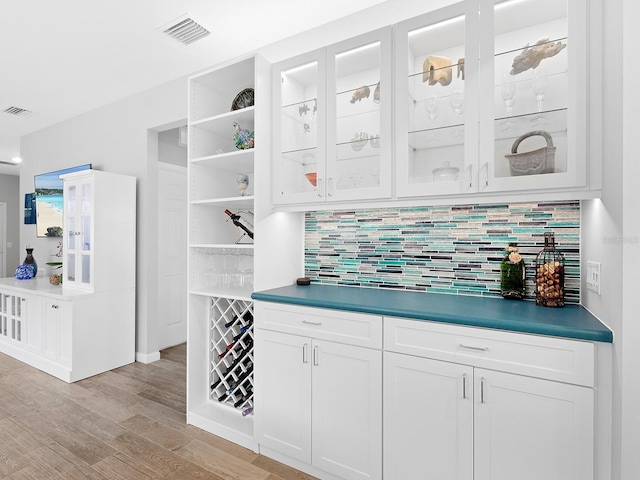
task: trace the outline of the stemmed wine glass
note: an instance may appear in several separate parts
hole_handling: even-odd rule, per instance
[[[508,73],[504,73],[502,77],[501,95],[504,103],[507,116],[510,117],[512,113],[515,103],[515,94],[516,84],[514,76]],[[508,118],[503,124],[503,130],[512,130],[511,122]]]
[[[545,123],[545,120],[541,113],[543,109],[543,103],[548,83],[546,68],[539,66],[533,70],[532,83],[533,92],[536,98],[538,115],[532,121],[535,125],[540,126]]]
[[[515,103],[515,90],[516,86],[515,79],[511,74],[505,73],[502,77],[502,84],[501,93],[507,115],[510,116],[513,110]]]
[[[533,70],[533,74],[532,81],[533,92],[536,98],[538,112],[542,111],[544,97],[548,82],[546,70],[544,67],[538,67]]]
[[[455,89],[451,91],[449,99],[450,106],[451,106],[456,117],[460,117],[464,112],[464,91],[460,89]],[[464,134],[463,129],[456,127],[452,134],[456,137],[460,137]]]
[[[236,178],[236,184],[238,189],[241,193],[241,196],[244,196],[249,184],[249,179],[248,175],[244,174],[238,174]]]
[[[425,100],[424,107],[428,117],[430,120],[434,120],[437,116],[439,107],[439,99],[436,93],[428,96]]]
[[[463,90],[456,89],[452,90],[449,98],[449,102],[456,116],[459,116],[463,114],[464,100],[464,94]]]

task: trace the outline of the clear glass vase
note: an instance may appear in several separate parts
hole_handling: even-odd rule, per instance
[[[524,260],[520,254],[516,243],[510,243],[506,250],[506,254],[501,263],[500,269],[501,271],[501,294],[503,298],[510,299],[516,299],[520,300],[524,298],[526,290],[525,287],[525,264]]]

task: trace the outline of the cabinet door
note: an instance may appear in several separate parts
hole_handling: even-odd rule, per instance
[[[313,465],[346,480],[379,479],[382,473],[382,351],[329,342],[314,340],[312,355],[313,366],[312,371],[313,384],[312,389],[313,420],[312,425]]]
[[[586,186],[587,146],[587,86],[588,2],[581,0],[529,0],[505,2],[490,0],[481,0],[481,14],[480,61],[482,65],[480,119],[480,190],[485,192],[582,187]]]
[[[398,24],[396,28],[395,47],[395,86],[396,192],[399,197],[470,193],[477,190],[478,138],[478,41],[477,3],[468,0]]]
[[[392,102],[392,69],[391,28],[385,28],[333,45],[327,49],[327,152],[327,170],[326,197],[328,201],[336,201],[387,198],[391,196],[392,137],[391,132]]]
[[[273,203],[280,204],[310,203],[324,201],[326,189],[325,152],[326,80],[325,50],[319,50],[273,65],[273,123],[274,127],[273,144]]]
[[[406,355],[386,352],[384,358],[384,479],[399,480],[424,478],[426,471],[429,477],[441,480],[469,480],[473,478],[473,369],[467,366]]]
[[[93,286],[93,237],[94,181],[93,177],[86,177],[76,181],[65,181],[64,193],[65,215],[65,238],[63,267],[64,271],[64,285],[71,287],[92,290]]]
[[[311,463],[311,365],[310,360],[311,340],[307,338],[257,329],[255,333],[256,346],[255,351],[255,364],[256,408],[255,412],[256,424],[256,438],[260,444],[278,451],[291,457],[309,464]]]
[[[43,299],[43,352],[44,356],[66,367],[71,367],[72,343],[72,310],[69,302],[49,299]]]
[[[593,391],[589,388],[475,368],[475,432],[474,436],[475,480],[540,480],[585,480],[594,478],[594,429],[593,424],[594,406]]]

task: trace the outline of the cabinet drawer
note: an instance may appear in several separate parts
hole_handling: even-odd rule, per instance
[[[382,317],[378,316],[337,310],[264,302],[256,302],[255,311],[257,328],[307,336],[318,339],[372,348],[382,349]]]
[[[384,346],[385,350],[465,364],[473,366],[587,386],[594,386],[595,351],[593,343],[581,341],[461,326],[441,323],[390,317],[384,317]]]

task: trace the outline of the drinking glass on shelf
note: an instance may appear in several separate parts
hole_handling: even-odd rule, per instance
[[[502,98],[504,103],[507,116],[511,116],[515,102],[515,87],[516,89],[515,77],[509,73],[505,73],[502,77],[502,83],[501,92]]]
[[[430,120],[434,120],[437,116],[439,107],[439,99],[436,93],[428,96],[425,100],[424,108],[425,108],[427,115]]]
[[[449,102],[456,116],[459,116],[463,114],[464,100],[464,94],[463,90],[457,89],[451,91]]]
[[[538,112],[541,112],[543,107],[543,102],[548,84],[547,74],[545,68],[539,66],[533,70],[532,82],[533,92],[536,98]]]
[[[241,196],[244,196],[249,184],[249,179],[248,175],[244,174],[238,174],[236,178],[236,182],[238,190],[241,192]]]

